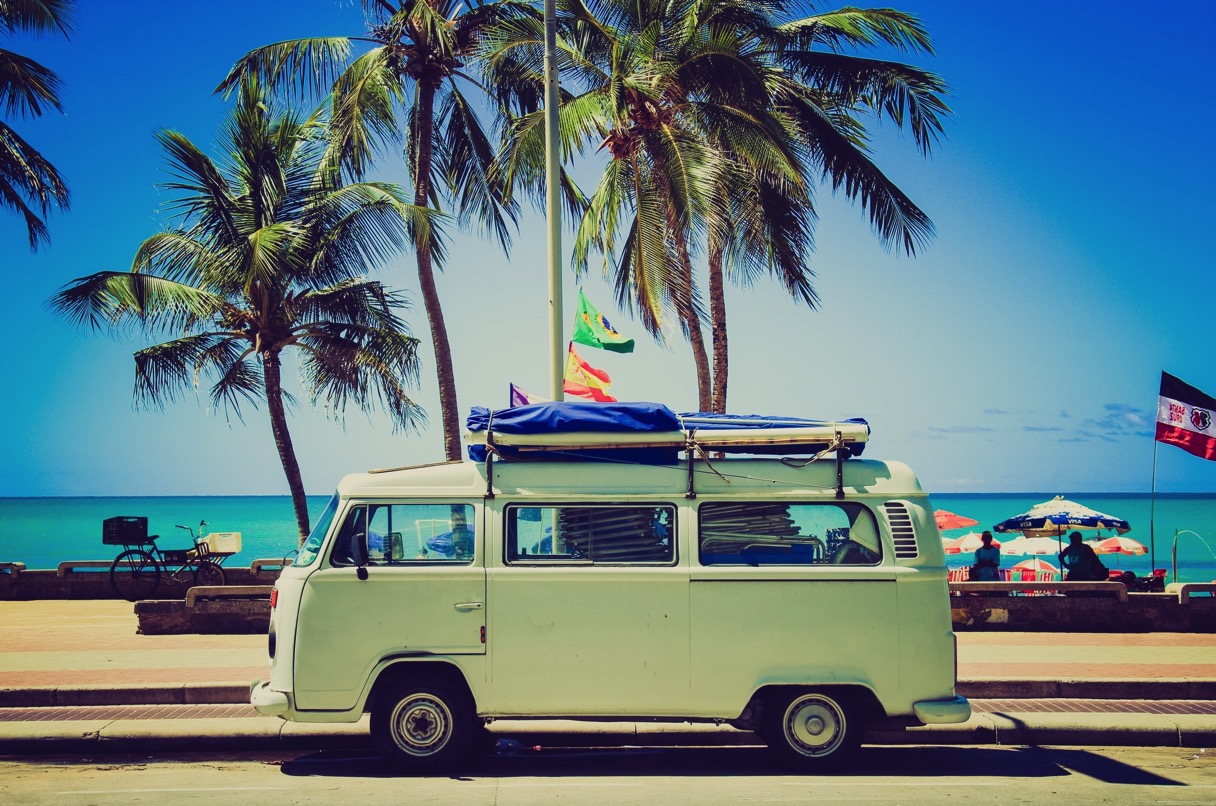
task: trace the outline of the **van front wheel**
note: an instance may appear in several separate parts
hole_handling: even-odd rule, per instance
[[[801,692],[791,698],[775,703],[761,732],[773,750],[790,766],[803,772],[827,772],[842,768],[850,762],[861,743],[863,727],[856,710],[847,696],[817,692]]]
[[[463,755],[467,748],[475,726],[472,705],[459,689],[443,680],[431,678],[414,678],[399,683],[378,697],[372,713],[372,735],[378,752],[388,763],[410,772],[437,771],[449,766]]]

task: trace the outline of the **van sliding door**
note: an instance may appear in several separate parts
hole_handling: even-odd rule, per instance
[[[507,505],[503,518],[505,537],[504,565],[491,569],[490,583],[493,606],[489,626],[492,708],[497,714],[548,715],[681,714],[688,704],[688,568],[676,564],[676,508],[672,505],[610,505],[562,504],[558,505]]]

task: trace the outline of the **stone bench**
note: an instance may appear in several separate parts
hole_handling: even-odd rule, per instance
[[[85,569],[109,569],[114,562],[110,560],[96,560],[94,561],[67,561],[59,563],[57,570],[57,576],[61,578],[74,571]]]
[[[187,609],[195,608],[198,603],[205,601],[252,599],[261,600],[269,600],[273,586],[260,586],[247,585],[243,586],[196,586],[191,588],[186,592],[185,605]]]
[[[294,562],[291,558],[283,559],[280,558],[276,559],[257,559],[250,563],[250,570],[252,574],[256,575],[260,574],[263,570],[281,570]]]
[[[1058,593],[1087,592],[1115,595],[1121,603],[1128,601],[1127,587],[1121,582],[1033,581],[1021,581],[979,582],[950,582],[949,587],[951,593],[1018,592],[1041,592]]]
[[[1192,595],[1198,593],[1206,593],[1212,596],[1216,596],[1216,582],[1208,583],[1179,583],[1175,582],[1167,585],[1165,590],[1166,594],[1177,595],[1179,602],[1184,604],[1188,603]]]

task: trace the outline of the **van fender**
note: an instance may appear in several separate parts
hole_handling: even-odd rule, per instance
[[[476,701],[464,671],[456,661],[449,657],[422,653],[397,654],[381,660],[374,669],[359,699],[358,713],[370,711],[380,693],[399,685],[411,676],[423,676],[442,679],[460,688],[476,708]]]
[[[861,714],[865,722],[881,722],[887,718],[887,713],[872,686],[868,683],[860,681],[835,681],[827,682],[805,681],[794,683],[786,682],[762,684],[755,690],[739,716],[728,722],[734,727],[746,730],[758,730],[765,722],[767,714],[775,707],[779,707],[799,693],[812,691],[840,697],[846,697]]]

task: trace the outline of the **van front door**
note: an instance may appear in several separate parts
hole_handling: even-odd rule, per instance
[[[347,710],[355,706],[376,665],[385,658],[442,655],[484,655],[486,585],[479,509],[468,503],[397,503],[361,502],[347,507],[339,533],[322,565],[307,579],[301,599],[295,653],[295,699],[299,710]]]

